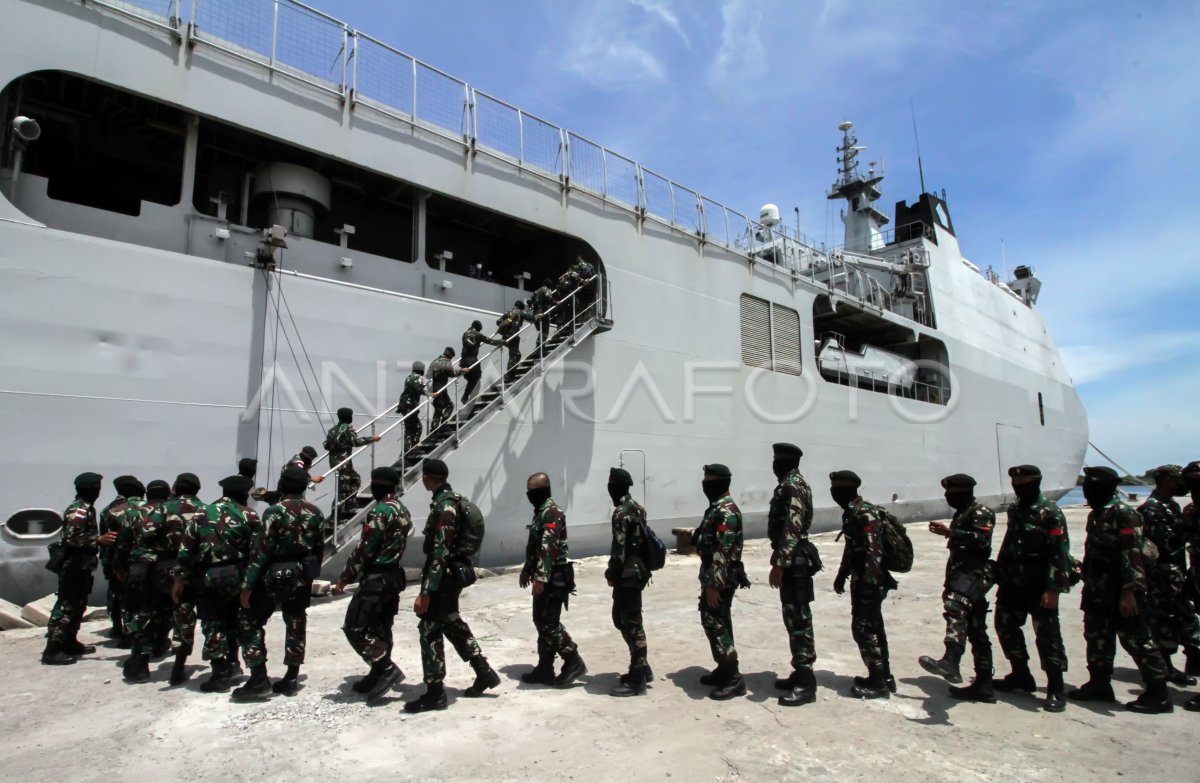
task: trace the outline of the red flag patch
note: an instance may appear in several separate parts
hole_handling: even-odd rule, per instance
[[[553,529],[557,526],[556,525],[555,523],[548,523],[544,526],[548,529]]]
[[[1048,535],[1053,536],[1062,536],[1063,532],[1062,528],[1053,528],[1048,531]]]
[[[1134,528],[1130,527],[1128,528],[1124,528],[1120,529],[1120,535],[1132,535],[1134,532]]]

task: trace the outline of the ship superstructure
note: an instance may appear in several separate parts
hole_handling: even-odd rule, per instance
[[[829,197],[845,201],[846,245],[824,248],[785,228],[772,208],[753,219],[579,135],[516,108],[305,5],[285,0],[0,1],[11,39],[0,55],[0,195],[0,318],[4,321],[1,519],[21,509],[64,507],[72,476],[85,469],[160,479],[188,469],[202,476],[206,500],[242,456],[258,454],[262,484],[303,444],[319,445],[337,407],[353,406],[361,430],[385,435],[354,458],[360,472],[399,455],[402,428],[393,409],[412,360],[430,361],[478,318],[489,330],[512,303],[581,256],[597,269],[592,305],[570,313],[577,333],[535,353],[533,328],[522,333],[525,368],[501,389],[499,356],[485,358],[485,397],[431,448],[450,464],[454,487],[475,498],[489,519],[484,562],[517,562],[524,544],[524,478],[545,469],[569,515],[573,553],[598,553],[608,542],[607,470],[624,463],[657,529],[691,525],[703,510],[700,465],[727,463],[751,534],[762,534],[771,490],[770,443],[797,441],[816,491],[818,528],[838,518],[822,476],[839,467],[858,471],[868,497],[911,519],[943,514],[939,479],[950,472],[972,472],[985,503],[1006,502],[1005,468],[1022,461],[1040,464],[1050,496],[1073,486],[1088,438],[1085,414],[1038,311],[1032,273],[1006,286],[963,259],[945,197],[927,193],[888,216],[878,209],[882,166],[862,172],[852,125],[843,122],[841,171]],[[2,528],[0,593],[13,600],[47,592],[43,545],[56,534],[52,514],[24,513]],[[418,516],[428,498],[417,483],[404,498]],[[312,495],[327,509],[333,499],[323,484]]]

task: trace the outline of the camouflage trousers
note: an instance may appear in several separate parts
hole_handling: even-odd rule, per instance
[[[816,658],[811,607],[811,596],[812,582],[811,577],[794,575],[793,571],[784,571],[780,593],[783,623],[788,636],[792,670],[811,669]]]
[[[1042,669],[1046,671],[1068,671],[1068,662],[1062,638],[1058,609],[1048,609],[1041,607],[1041,593],[1030,594],[1020,588],[1001,588],[997,595],[994,624],[1000,646],[1006,658],[1013,664],[1027,664],[1030,658],[1022,629],[1027,619],[1031,618]]]
[[[106,606],[112,627],[127,633],[127,620],[123,606],[123,587],[116,577],[115,570],[107,564],[104,568],[104,575],[107,583],[106,590]]]
[[[702,627],[708,641],[712,658],[719,666],[736,667],[738,663],[731,613],[734,591],[733,587],[720,590],[720,599],[717,608],[709,607],[702,591],[699,603]]]
[[[463,375],[465,382],[464,389],[460,401],[464,405],[468,402],[480,382],[482,374],[482,368],[477,364],[479,356],[463,355],[460,361],[462,367],[472,367],[466,370]]]
[[[47,623],[47,638],[50,643],[63,643],[75,637],[87,608],[87,601],[93,585],[93,572],[68,566],[58,576],[57,598]]]
[[[945,645],[957,651],[960,656],[965,651],[967,642],[970,642],[975,670],[979,672],[991,672],[993,668],[992,648],[987,629],[987,617],[989,605],[986,599],[973,600],[959,592],[948,590],[943,592],[944,616],[946,622]]]
[[[630,657],[630,670],[647,667],[647,645],[642,613],[642,589],[634,587],[613,587],[612,621],[626,643]]]
[[[131,654],[151,655],[159,635],[163,630],[161,622],[164,608],[164,597],[153,585],[149,576],[139,579],[128,579],[123,585],[122,602],[125,608],[125,630],[133,639]]]
[[[200,596],[199,607],[200,623],[204,638],[203,657],[207,660],[233,660],[236,656],[236,636],[238,632],[238,620],[239,610],[238,595],[223,594],[216,591],[207,590]]]
[[[420,412],[411,415],[405,419],[404,426],[404,442],[402,456],[407,454],[421,442],[423,429],[423,424],[420,417]]]
[[[1150,576],[1148,602],[1150,609],[1150,622],[1153,633],[1164,656],[1173,655],[1180,646],[1193,654],[1200,653],[1200,625],[1196,613],[1196,609],[1185,578],[1176,569],[1168,572],[1157,571]]]
[[[171,647],[174,655],[190,655],[194,649],[195,628],[197,623],[196,596],[195,590],[190,586],[185,588],[178,603],[174,604],[172,608],[172,626]]]
[[[451,418],[454,412],[454,399],[452,395],[453,387],[447,386],[441,394],[434,398],[432,404],[433,414],[430,426],[431,433],[436,430]]]
[[[364,576],[347,610],[343,627],[343,632],[352,647],[366,663],[373,664],[390,657],[393,646],[393,622],[399,608],[399,592],[395,581],[399,572]]]
[[[506,374],[511,378],[522,358],[522,354],[520,348],[520,338],[517,336],[505,340],[505,347],[507,348],[508,358],[506,369]]]
[[[440,590],[430,596],[429,606],[419,622],[418,629],[422,661],[424,683],[429,684],[442,683],[446,674],[444,644],[443,638],[449,638],[456,652],[463,661],[469,661],[478,656],[482,656],[482,652],[468,625],[462,618],[459,611],[459,589],[448,586],[444,580]]]
[[[565,656],[575,652],[578,648],[560,621],[562,609],[567,595],[562,589],[546,584],[542,592],[532,598],[532,619],[538,634],[538,646],[539,660],[552,659],[555,653]]]
[[[351,517],[356,511],[355,498],[361,487],[361,476],[350,463],[337,470],[337,488],[336,515],[339,520],[343,522]],[[335,514],[331,512],[329,519],[331,525]]]
[[[282,613],[285,629],[285,648],[284,663],[289,666],[299,666],[304,662],[306,647],[307,609],[311,601],[311,585],[307,582],[286,595],[273,597],[263,592],[261,596],[252,596],[251,609],[238,611],[238,635],[244,659],[248,666],[255,667],[265,664],[267,660],[267,651],[265,641],[265,624],[277,609]]]
[[[882,604],[887,592],[877,587],[863,585],[854,579],[851,585],[851,626],[852,636],[858,647],[861,659],[870,672],[888,670],[890,666],[890,655],[886,630],[882,613]]]
[[[1115,608],[1107,611],[1085,607],[1083,621],[1088,671],[1094,675],[1111,676],[1115,655],[1115,641],[1119,641],[1120,645],[1133,660],[1145,682],[1150,683],[1165,681],[1167,674],[1165,661],[1154,638],[1147,613],[1143,610],[1133,617],[1124,619]]]

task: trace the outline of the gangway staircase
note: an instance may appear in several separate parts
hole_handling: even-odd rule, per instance
[[[391,464],[401,472],[401,489],[405,492],[421,480],[421,460],[428,458],[443,459],[464,444],[498,414],[508,402],[539,381],[551,368],[592,335],[612,329],[612,322],[607,316],[607,294],[604,277],[597,275],[584,282],[546,311],[546,318],[560,323],[545,342],[539,345],[510,370],[500,367],[495,371],[500,377],[489,385],[477,387],[476,395],[464,405],[458,404],[464,380],[461,374],[442,389],[455,403],[455,412],[446,422],[426,435],[420,442],[394,460],[377,460],[377,451],[385,447],[382,438],[395,431],[401,443],[404,423],[411,416],[429,417],[432,412],[433,396],[423,399],[417,407],[379,429],[381,441],[357,447],[346,460],[330,466],[322,475],[323,480],[336,475],[343,464],[369,451],[371,466]],[[356,497],[356,511],[343,515],[336,506],[326,537],[324,564],[334,560],[347,545],[357,540],[353,532],[374,504],[369,491],[369,476],[364,476],[364,489]],[[358,430],[361,435],[374,435],[387,416],[396,415],[393,407],[377,415]],[[493,356],[498,366],[508,349],[501,346],[480,357],[474,365],[458,368],[464,372],[476,366],[482,368]],[[537,332],[537,323],[525,323],[515,335],[516,340],[529,331]],[[329,457],[327,452],[314,460],[314,465]],[[332,498],[338,497],[335,477]]]

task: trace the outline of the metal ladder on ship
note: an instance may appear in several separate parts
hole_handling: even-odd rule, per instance
[[[499,379],[485,388],[481,387],[466,404],[457,405],[453,416],[398,458],[393,465],[401,471],[401,490],[406,491],[420,480],[420,462],[426,458],[444,458],[462,445],[500,412],[506,403],[530,387],[573,349],[593,334],[609,330],[613,324],[606,314],[608,300],[605,278],[595,274],[546,311],[546,317],[559,316],[565,320],[550,337],[527,355],[511,371],[501,368]],[[355,537],[344,535],[365,517],[373,504],[369,492],[360,491],[356,498],[357,511],[342,518],[337,502],[338,493],[335,480],[333,526],[326,538],[324,564],[333,559]],[[331,466],[322,475],[323,479],[337,473],[343,465],[369,450],[372,468],[376,465],[377,452],[384,442],[382,438],[397,430],[402,444],[403,425],[410,416],[418,416],[431,410],[433,399],[431,395],[413,409],[379,431],[381,441],[358,447],[345,459]],[[395,411],[390,406],[363,426],[372,436],[380,422]],[[438,391],[453,394],[452,399],[458,400],[461,375]],[[507,348],[499,345],[463,370],[472,369]],[[520,335],[538,326],[530,322],[504,341],[520,339]],[[594,289],[590,301],[582,300],[580,294],[590,287]],[[327,451],[314,460],[314,465],[330,457]]]

